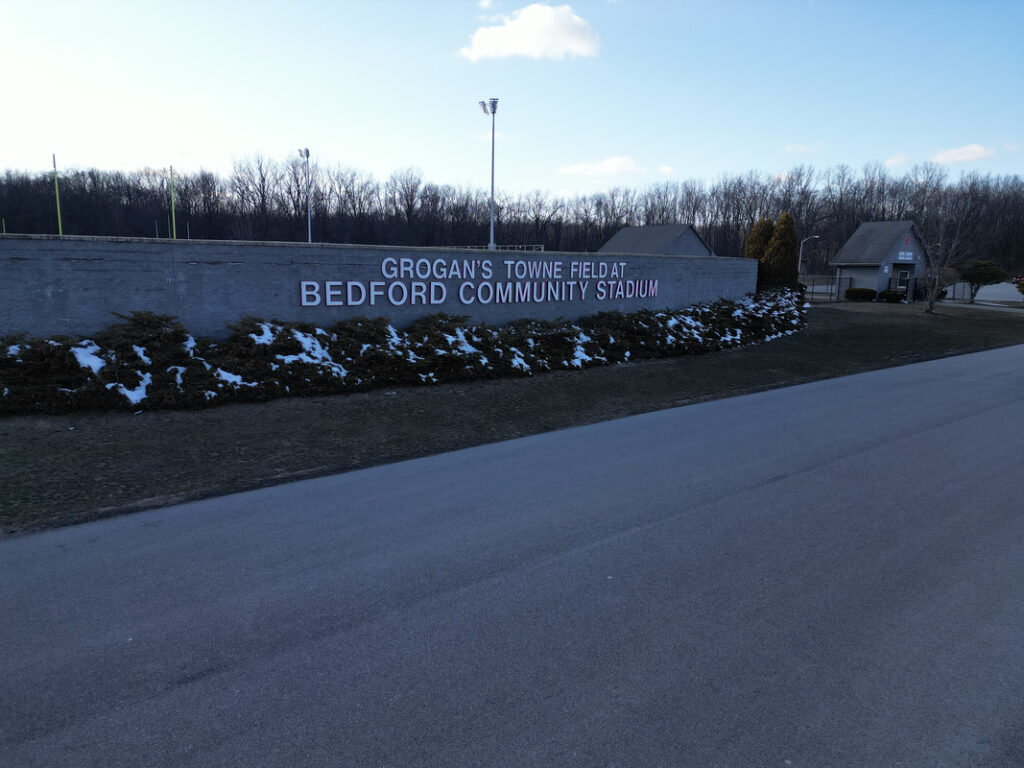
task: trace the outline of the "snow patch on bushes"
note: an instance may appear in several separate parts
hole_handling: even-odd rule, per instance
[[[328,350],[324,347],[316,336],[293,329],[292,334],[294,338],[301,345],[303,352],[291,355],[277,355],[276,357],[283,365],[287,365],[299,362],[317,366],[328,371],[338,378],[344,378],[348,373],[346,369],[332,358]],[[316,328],[318,334],[326,336],[326,332]]]
[[[119,383],[113,382],[106,384],[106,389],[113,389],[126,398],[131,405],[137,405],[143,401],[147,395],[147,389],[152,383],[152,374],[148,372],[135,371],[141,381],[137,387],[130,389]]]
[[[100,351],[100,346],[90,340],[84,340],[76,346],[71,348],[72,353],[81,367],[91,370],[93,374],[97,374],[100,369],[104,367],[105,361],[95,354]],[[18,347],[12,345],[11,349],[17,349]]]

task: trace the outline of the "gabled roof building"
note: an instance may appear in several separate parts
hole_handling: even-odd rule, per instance
[[[692,226],[687,224],[673,224],[675,225],[628,226],[621,229],[599,249],[597,253],[692,256],[715,256],[714,252]]]
[[[832,260],[836,278],[844,287],[869,288],[880,292],[887,289],[904,290],[913,285],[913,281],[923,278],[928,260],[927,247],[920,232],[913,221],[883,221],[862,223]]]

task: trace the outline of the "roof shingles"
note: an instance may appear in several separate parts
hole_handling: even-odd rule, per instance
[[[697,256],[714,256],[713,251],[691,225],[682,224],[674,225],[657,225],[634,227],[623,227],[599,249],[597,253],[648,254]]]
[[[879,221],[862,223],[832,259],[832,263],[836,265],[881,265],[893,249],[909,232],[921,243],[921,238],[913,221]]]

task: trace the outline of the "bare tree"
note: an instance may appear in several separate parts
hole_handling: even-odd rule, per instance
[[[240,212],[253,222],[253,228],[256,238],[269,239],[271,232],[271,218],[279,210],[282,197],[282,182],[284,173],[278,164],[259,155],[252,158],[235,162],[230,182],[230,188],[235,204]]]
[[[914,220],[924,234],[934,268],[928,274],[942,282],[951,268],[972,258],[992,259],[1014,274],[1024,273],[1024,180],[1019,176],[995,177],[969,174],[952,183],[941,166],[921,165],[896,178],[879,163],[866,165],[859,175],[842,165],[819,172],[802,165],[776,177],[756,172],[722,176],[709,185],[699,180],[657,183],[642,190],[618,187],[596,194],[557,199],[542,192],[499,195],[496,216],[500,240],[517,243],[542,242],[549,250],[596,250],[622,225],[692,223],[720,256],[740,256],[753,223],[762,217],[775,218],[785,209],[793,214],[799,240],[811,233],[821,236],[808,256],[822,269],[863,220]],[[455,245],[484,243],[488,226],[488,192],[477,188],[461,189],[425,181],[414,168],[395,172],[383,185],[366,172],[344,168],[313,168],[311,186],[313,207],[325,242]],[[226,180],[204,171],[176,176],[177,213],[192,224],[192,237],[252,239],[295,239],[296,223],[305,215],[305,165],[293,157],[279,163],[259,156],[238,161]],[[153,236],[155,222],[164,234],[170,205],[166,171],[109,172],[69,170],[62,181],[65,226],[74,234]],[[50,233],[57,229],[51,178],[6,172],[0,179],[0,210],[9,231]],[[932,281],[933,299],[942,287]]]

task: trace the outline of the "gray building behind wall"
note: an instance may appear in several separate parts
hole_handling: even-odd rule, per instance
[[[861,224],[832,260],[837,282],[847,287],[871,289],[880,292],[888,289],[905,291],[917,280],[924,278],[928,260],[927,247],[914,221],[894,221],[890,222],[866,222]]]
[[[692,225],[686,224],[623,227],[599,249],[597,253],[649,254],[712,257],[716,255]]]

